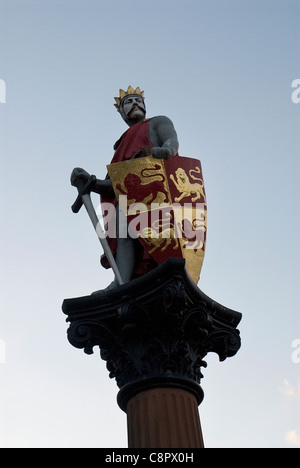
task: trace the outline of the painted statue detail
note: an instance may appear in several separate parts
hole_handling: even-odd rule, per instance
[[[91,185],[91,190],[100,194],[106,231],[106,238],[123,282],[127,282],[148,272],[170,257],[184,257],[188,271],[194,282],[198,282],[204,256],[206,236],[206,200],[200,161],[178,156],[178,138],[172,121],[167,117],[161,115],[145,120],[146,110],[143,93],[139,88],[133,89],[130,85],[126,91],[121,89],[119,96],[115,98],[115,106],[129,128],[114,145],[115,152],[111,162],[108,166],[108,173],[105,180],[95,179]],[[86,184],[91,175],[81,168],[74,168],[71,177],[71,185]],[[116,235],[111,235],[112,231],[106,227],[113,222],[111,218],[115,219]],[[106,254],[101,259],[102,265],[107,268],[111,266]],[[116,287],[121,282],[115,279],[108,288]]]

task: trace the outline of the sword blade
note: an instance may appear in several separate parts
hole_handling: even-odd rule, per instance
[[[91,198],[89,193],[82,195],[82,201],[90,218],[102,247],[105,255],[115,275],[116,279],[120,285],[124,284],[114,257],[111,251],[110,247],[106,238],[105,233],[100,223],[92,202]]]

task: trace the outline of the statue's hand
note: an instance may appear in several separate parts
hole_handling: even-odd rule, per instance
[[[90,175],[88,172],[81,168],[74,168],[72,172],[70,180],[71,180],[71,185],[76,186],[77,186],[79,180],[83,181],[84,185],[86,183],[90,176]]]
[[[105,197],[110,198],[115,198],[115,195],[113,189],[112,183],[110,179],[100,180],[97,179],[93,184],[90,189],[91,191],[99,194]],[[71,175],[71,184],[76,187],[83,185],[85,185],[88,180],[91,176],[88,172],[81,168],[74,168]]]
[[[153,147],[151,151],[152,156],[158,159],[168,159],[168,158],[171,154],[169,149],[160,147]]]

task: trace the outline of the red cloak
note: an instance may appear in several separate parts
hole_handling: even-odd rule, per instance
[[[114,146],[115,152],[111,163],[114,163],[149,155],[153,146],[149,134],[149,126],[150,118],[144,121],[136,123],[126,131],[116,143]],[[142,275],[150,271],[155,268],[157,264],[139,242],[136,242],[137,246],[137,253],[136,264],[132,279]],[[116,254],[117,244],[117,239],[107,237],[108,242],[113,253]],[[110,268],[110,266],[105,255],[101,256],[101,263],[103,267]],[[101,202],[110,202],[117,206],[117,200],[106,199],[101,196]]]

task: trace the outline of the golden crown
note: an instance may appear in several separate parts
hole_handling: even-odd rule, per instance
[[[144,97],[144,91],[141,91],[139,87],[138,87],[135,89],[133,89],[130,85],[127,90],[127,91],[122,90],[124,89],[120,89],[119,96],[114,98],[116,102],[117,103],[113,105],[117,108],[118,112],[119,111],[121,102],[123,98],[129,95],[134,94],[140,95],[143,99]]]

